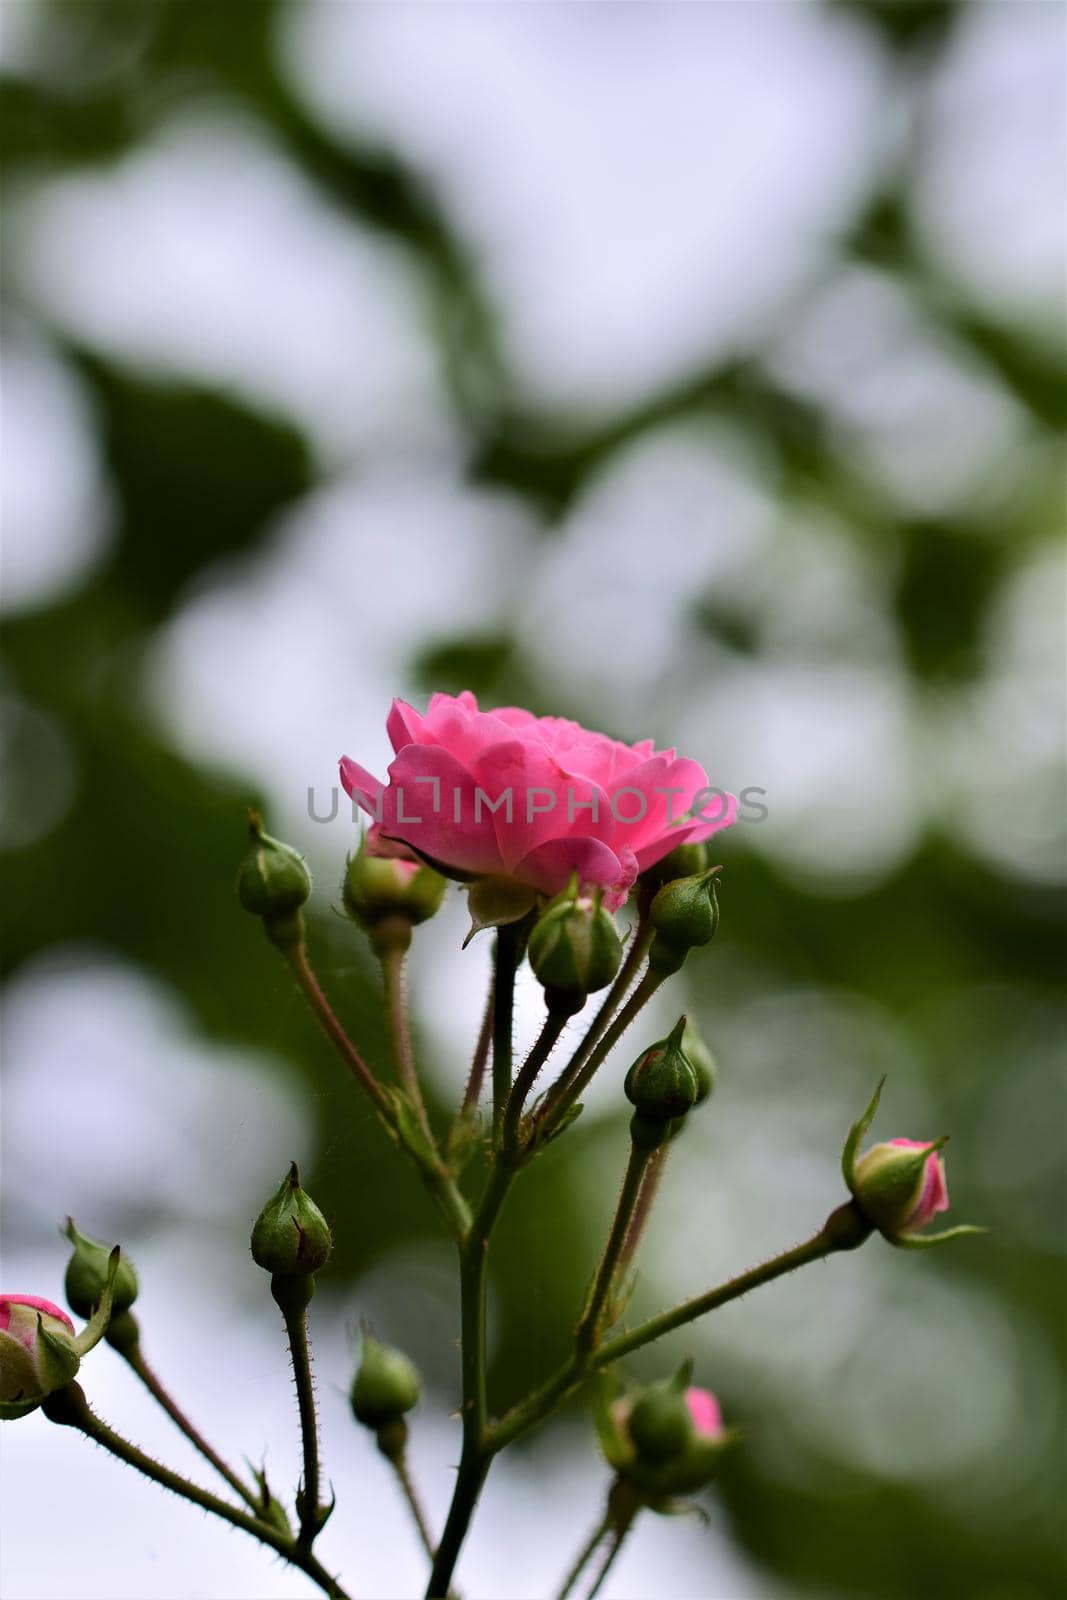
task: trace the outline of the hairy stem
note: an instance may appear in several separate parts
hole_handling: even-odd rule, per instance
[[[260,1520],[218,1498],[155,1460],[113,1431],[92,1412],[79,1385],[72,1383],[42,1401],[42,1411],[54,1423],[75,1428],[117,1458],[165,1488],[254,1537],[308,1574],[331,1600],[350,1600],[341,1586],[308,1551],[300,1549],[297,1542],[276,1527]]]
[[[517,925],[503,925],[497,931],[494,955],[492,1060],[494,1145],[499,1146],[507,1103],[511,1092],[513,1057],[512,1039],[514,1008],[514,984],[520,957],[522,936]]]
[[[600,1324],[610,1290],[615,1279],[620,1258],[628,1234],[646,1170],[654,1152],[631,1142],[628,1162],[610,1232],[576,1332],[576,1344],[579,1351],[584,1353],[592,1350],[596,1343]]]
[[[397,1076],[412,1104],[418,1121],[432,1150],[436,1148],[416,1070],[406,991],[406,958],[402,949],[390,948],[383,952],[380,959],[384,983],[389,1030]]]
[[[620,1284],[632,1263],[640,1244],[659,1190],[671,1146],[670,1142],[666,1142],[653,1152],[645,1171],[616,1267],[616,1282]]]
[[[461,1117],[473,1113],[480,1099],[493,1036],[493,1025],[495,1010],[495,984],[491,982],[482,1022],[471,1065],[460,1113]]]
[[[470,1214],[465,1200],[448,1169],[429,1145],[423,1152],[401,1137],[395,1109],[387,1094],[352,1042],[325,995],[310,965],[304,944],[282,946],[282,952],[320,1024],[356,1080],[371,1098],[383,1123],[392,1137],[401,1143],[415,1164],[449,1231],[458,1239],[463,1238],[470,1225]]]
[[[491,1454],[486,1447],[488,1429],[486,1322],[486,1284],[489,1238],[514,1174],[498,1157],[493,1166],[467,1239],[460,1247],[463,1441],[454,1493],[429,1581],[427,1600],[447,1596],[454,1569],[490,1465]]]
[[[436,1547],[420,1500],[411,1475],[406,1450],[401,1450],[397,1453],[389,1456],[404,1498],[408,1506],[423,1548],[431,1561],[434,1559]]]
[[[381,1085],[352,1042],[329,1002],[308,960],[305,946],[302,942],[281,947],[282,952],[317,1019],[355,1079],[370,1097],[380,1115],[390,1128],[394,1128],[395,1120],[392,1107]]]
[[[507,1413],[490,1431],[485,1445],[492,1452],[499,1451],[544,1418],[591,1373],[668,1333],[790,1272],[833,1253],[858,1247],[872,1231],[851,1201],[838,1208],[814,1237],[698,1296],[656,1316],[586,1352],[577,1351],[546,1383]]]
[[[218,1454],[201,1434],[171,1396],[143,1356],[138,1342],[129,1349],[120,1352],[140,1381],[185,1436],[218,1473],[254,1512],[258,1512],[261,1506],[254,1493]]]
[[[548,1012],[540,1033],[513,1085],[507,1103],[504,1119],[502,1140],[505,1158],[509,1164],[517,1164],[521,1154],[520,1129],[524,1104],[542,1068],[548,1059],[566,1024],[567,1017]]]
[[[558,1592],[557,1600],[567,1600],[572,1593],[584,1569],[593,1556],[598,1546],[611,1529],[612,1525],[610,1514],[605,1512],[587,1541],[582,1547],[567,1574]]]
[[[660,974],[647,970],[634,992],[599,1041],[579,1070],[570,1077],[570,1068],[550,1092],[538,1115],[537,1121],[542,1127],[542,1138],[551,1133],[591,1080],[608,1055],[652,996],[665,980]]]
[[[620,1551],[626,1536],[632,1526],[636,1516],[636,1509],[631,1509],[626,1515],[615,1520],[612,1525],[611,1541],[592,1585],[585,1600],[592,1600],[600,1592],[611,1569]]]
[[[313,1291],[313,1280],[273,1277],[272,1293],[282,1312],[289,1346],[297,1396],[303,1456],[303,1477],[298,1544],[309,1552],[320,1526],[319,1517],[320,1474],[318,1428],[307,1321],[307,1305]]]

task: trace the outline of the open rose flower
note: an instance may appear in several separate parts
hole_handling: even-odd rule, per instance
[[[376,853],[419,857],[450,876],[468,880],[493,880],[527,892],[512,895],[512,915],[520,915],[538,895],[558,895],[575,874],[582,888],[601,888],[607,908],[616,910],[625,900],[636,877],[681,844],[703,841],[736,819],[736,799],[711,786],[702,765],[671,750],[656,751],[650,739],[630,746],[562,718],[538,717],[515,706],[482,712],[474,695],[467,690],[456,697],[435,693],[424,716],[402,701],[395,700],[386,725],[395,753],[385,786],[348,756],[339,765],[343,787],[374,819],[369,848]]]

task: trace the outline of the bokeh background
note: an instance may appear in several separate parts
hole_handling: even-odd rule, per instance
[[[461,688],[684,749],[727,788],[762,787],[769,815],[726,836],[722,931],[640,1032],[691,1007],[722,1063],[717,1096],[679,1146],[645,1253],[635,1311],[651,1311],[805,1235],[837,1200],[842,1136],[884,1072],[882,1136],[950,1133],[954,1217],[994,1224],[990,1237],[921,1258],[872,1245],[727,1309],[634,1366],[653,1375],[687,1352],[747,1436],[698,1519],[641,1524],[607,1587],[612,1596],[1035,1600],[1063,1593],[1064,907],[1064,12],[1057,3],[386,4],[7,0],[3,7],[4,497],[5,1281],[59,1299],[62,1214],[127,1246],[142,1269],[146,1352],[225,1451],[264,1460],[279,1491],[296,1481],[297,1439],[281,1334],[246,1245],[248,1223],[293,1154],[335,1225],[338,1249],[314,1306],[328,1467],[342,1505],[321,1546],[358,1595],[419,1593],[423,1569],[384,1465],[345,1414],[353,1327],[362,1314],[419,1360],[429,1387],[414,1437],[415,1469],[437,1521],[452,1489],[457,1318],[450,1252],[421,1189],[393,1157],[231,889],[249,800],[307,853],[318,880],[311,941],[323,978],[371,1057],[384,1061],[376,978],[360,935],[335,914],[351,810],[327,818],[341,751],[383,771],[388,698]],[[304,1595],[310,1583],[35,1416],[4,1432],[3,1592],[9,1599]],[[620,1078],[629,1049],[602,1074],[582,1121],[515,1193],[492,1264],[493,1392],[504,1405],[558,1359],[614,1199],[627,1141]],[[465,1595],[549,1593],[594,1516],[606,1477],[579,1406],[497,1467],[461,1573]],[[462,895],[419,936],[414,965],[421,1057],[440,1114],[457,1102],[477,1026],[489,941],[461,953]],[[113,1423],[180,1466],[195,1462],[105,1348],[85,1370],[89,1392]]]

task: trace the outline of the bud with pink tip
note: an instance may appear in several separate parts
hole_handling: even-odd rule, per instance
[[[26,1294],[0,1294],[0,1420],[13,1420],[34,1411],[46,1397],[73,1381],[83,1357],[105,1334],[111,1317],[112,1293],[120,1258],[118,1246],[109,1257],[108,1273],[95,1314],[79,1335],[67,1313],[46,1299]]]
[[[984,1229],[965,1225],[935,1234],[921,1234],[936,1215],[948,1209],[949,1201],[943,1160],[939,1153],[948,1136],[924,1142],[899,1137],[876,1145],[860,1157],[858,1151],[873,1118],[881,1095],[880,1083],[865,1113],[851,1130],[842,1159],[843,1173],[855,1205],[865,1221],[893,1244],[907,1248],[921,1248]]]
[[[710,1391],[690,1385],[691,1363],[686,1363],[674,1377],[622,1396],[602,1408],[597,1421],[601,1444],[609,1463],[653,1510],[670,1511],[672,1495],[697,1492],[714,1477],[725,1451],[735,1442],[736,1433],[724,1427],[718,1401]]]

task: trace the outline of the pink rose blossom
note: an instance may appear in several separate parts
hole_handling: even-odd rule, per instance
[[[603,888],[608,909],[619,908],[637,876],[682,843],[703,841],[736,819],[736,799],[712,788],[703,767],[671,749],[657,752],[649,739],[630,746],[562,718],[538,717],[516,706],[482,712],[473,693],[433,695],[424,716],[401,700],[395,700],[386,725],[395,752],[386,787],[349,757],[341,758],[342,786],[375,820],[369,847],[376,854],[422,857],[454,877],[505,877],[546,896],[561,893],[575,872],[582,887]]]
[[[936,1214],[949,1210],[949,1199],[943,1161],[937,1152],[931,1152],[924,1166],[921,1191],[914,1207],[903,1223],[901,1232],[914,1232],[926,1226]],[[888,1142],[893,1146],[913,1150],[923,1149],[926,1142],[896,1137]]]
[[[696,1432],[702,1436],[709,1437],[719,1434],[722,1430],[722,1420],[720,1407],[716,1398],[710,1391],[690,1386],[685,1392],[685,1401]]]

